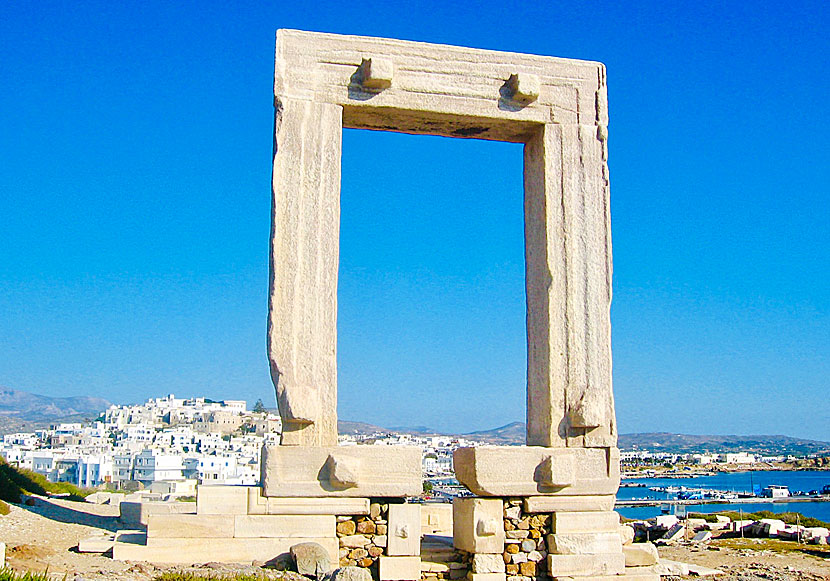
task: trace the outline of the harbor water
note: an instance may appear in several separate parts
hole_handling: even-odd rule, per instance
[[[675,494],[652,491],[650,487],[681,487],[739,493],[751,493],[771,485],[787,486],[791,492],[801,491],[806,493],[815,490],[821,490],[823,486],[830,484],[830,471],[750,471],[746,472],[719,473],[709,476],[697,476],[686,478],[643,478],[623,480],[623,485],[616,496],[620,500],[642,499],[661,500],[677,498]],[[738,499],[722,504],[687,504],[679,508],[690,512],[713,513],[727,511],[755,512],[765,510],[778,513],[783,512],[798,512],[830,523],[830,502],[814,501],[809,500],[789,502],[784,501],[768,502],[742,502]],[[635,519],[646,519],[661,514],[661,506],[648,506],[619,507],[615,510],[625,517]],[[640,484],[645,486],[639,487],[626,487],[625,484]]]

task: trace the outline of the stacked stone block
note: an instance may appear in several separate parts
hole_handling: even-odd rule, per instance
[[[505,551],[503,555],[506,575],[512,581],[529,581],[534,578],[546,576],[546,559],[548,552],[546,538],[550,532],[551,516],[546,514],[534,515],[522,513],[522,500],[518,498],[504,499]]]
[[[630,543],[629,535],[623,536],[618,514],[612,511],[614,497],[550,497],[465,498],[454,501],[454,540],[456,548],[469,552],[471,564],[470,581],[532,581],[552,578],[556,580],[599,580],[658,581],[656,576],[635,565],[643,565],[643,557],[637,549],[625,549],[623,543]]]
[[[369,515],[351,516],[337,516],[336,534],[339,540],[339,566],[354,566],[366,568],[374,568],[380,556],[384,554],[388,543],[388,521],[389,503],[372,501],[370,505]],[[377,571],[372,575],[377,579]]]
[[[138,560],[165,563],[234,562],[275,561],[289,552],[291,547],[303,543],[316,543],[331,555],[337,555],[336,514],[342,512],[369,512],[368,499],[363,503],[349,499],[345,502],[335,499],[308,505],[279,502],[282,499],[268,499],[272,504],[262,503],[259,488],[235,486],[201,486],[197,493],[197,514],[151,514],[148,518],[146,535],[134,542],[115,542],[112,556],[119,560]]]

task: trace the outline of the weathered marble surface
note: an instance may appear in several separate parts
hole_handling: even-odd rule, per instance
[[[534,446],[482,446],[456,449],[452,455],[456,478],[476,495],[501,497],[546,495],[608,497],[616,493],[620,483],[619,452],[617,448],[549,448]]]
[[[422,493],[421,448],[401,446],[314,446],[308,447],[273,445],[265,445],[262,454],[262,495],[266,497],[340,497],[373,498],[414,496]],[[350,482],[345,482],[332,474],[332,467],[350,465]]]
[[[280,30],[277,39],[274,93],[276,106],[269,332],[269,357],[284,426],[283,445],[328,446],[336,444],[336,301],[339,224],[340,140],[342,126],[525,143],[526,282],[528,343],[527,444],[536,446],[609,448],[616,445],[610,346],[611,255],[607,164],[607,106],[605,68],[599,63],[386,39]]]

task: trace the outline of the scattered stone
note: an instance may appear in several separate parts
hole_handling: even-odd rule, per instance
[[[521,546],[521,551],[528,553],[536,549],[536,543],[533,539],[530,539],[522,541]]]
[[[374,544],[379,547],[386,547],[388,538],[386,535],[376,535],[373,539]]]
[[[506,545],[505,550],[506,552],[511,554],[515,554],[519,552],[519,548],[518,544],[511,543]]]
[[[348,556],[351,559],[355,560],[359,560],[367,557],[369,553],[366,549],[362,548],[356,548],[351,551]]]
[[[383,554],[383,549],[379,547],[375,546],[370,546],[368,549],[368,554],[373,558],[377,558]]]
[[[331,571],[332,567],[329,555],[323,546],[317,543],[311,542],[306,542],[291,546],[289,551],[295,563],[297,570],[300,574],[320,578]]]
[[[512,563],[516,564],[520,564],[526,562],[527,562],[528,559],[527,554],[523,553],[516,553],[511,556],[511,559]]]
[[[537,550],[534,550],[529,552],[527,557],[529,561],[537,563],[543,560],[545,556],[543,553]]]
[[[656,547],[651,543],[638,543],[634,544],[626,545],[622,547],[625,558],[625,563],[626,567],[633,567],[654,565],[658,563],[658,553]]]
[[[536,563],[531,561],[527,561],[520,564],[519,566],[521,575],[531,577],[536,577]]]
[[[358,532],[365,535],[370,534],[374,534],[376,529],[375,523],[370,520],[365,520],[358,523],[356,528]]]
[[[370,541],[365,535],[351,535],[339,537],[341,546],[352,548],[364,547],[370,543]],[[385,546],[386,539],[384,537],[384,544],[382,545],[378,542],[378,537],[375,537],[374,542],[375,545],[380,546]]]
[[[509,575],[517,575],[519,572],[519,565],[510,563],[512,564],[506,564],[506,573]]]
[[[332,581],[372,581],[371,574],[368,569],[362,567],[348,566],[347,566],[336,569],[331,576]]]
[[[356,523],[351,519],[337,523],[336,529],[339,536],[345,536],[354,535],[356,531]]]
[[[505,533],[507,539],[526,539],[529,535],[531,531],[523,530],[510,530]]]
[[[517,520],[520,518],[521,510],[519,506],[512,506],[504,508],[504,513],[505,518]]]
[[[381,513],[381,505],[378,503],[371,503],[370,506],[370,516],[373,520],[379,518]]]
[[[375,533],[379,535],[387,535],[388,525],[384,524],[377,524],[376,527]]]

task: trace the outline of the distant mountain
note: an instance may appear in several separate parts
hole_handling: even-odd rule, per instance
[[[0,434],[46,428],[55,423],[88,421],[96,418],[111,405],[106,399],[86,396],[54,397],[35,394],[23,391],[0,387]]]
[[[792,454],[830,453],[830,442],[817,441],[780,435],[693,435],[666,433],[636,433],[634,434],[620,434],[619,439],[619,447],[624,450],[648,450],[654,452],[685,453],[702,452],[734,452],[741,451],[771,455]],[[525,443],[526,430],[524,422],[513,422],[494,429],[477,431],[465,434],[443,434],[448,435],[462,436],[496,445],[520,445]],[[405,433],[416,435],[436,434],[428,428],[421,427],[411,428],[383,428],[367,423],[339,421],[340,434],[360,434],[367,435],[378,432]]]
[[[338,420],[338,432],[342,435],[369,435],[378,432],[391,432],[391,430],[368,423],[342,420]]]
[[[675,453],[704,452],[720,452],[743,451],[774,455],[791,453],[804,454],[830,452],[830,442],[819,441],[797,438],[781,435],[696,435],[665,433],[641,433],[637,434],[623,434],[619,436],[619,448],[627,450],[640,449],[654,452],[661,451]]]
[[[486,441],[490,443],[502,445],[520,445],[525,443],[526,435],[526,430],[525,423],[521,422],[513,422],[495,429],[472,432],[465,435],[471,438]]]

